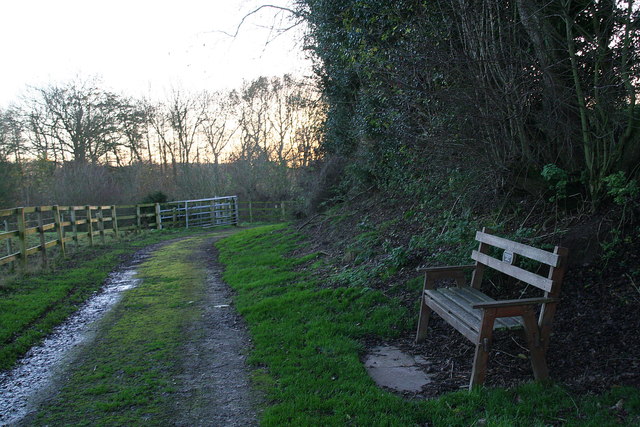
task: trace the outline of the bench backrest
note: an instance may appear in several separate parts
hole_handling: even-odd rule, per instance
[[[553,252],[550,252],[493,235],[487,228],[476,233],[476,239],[479,243],[478,250],[473,251],[471,257],[477,263],[472,280],[473,288],[479,288],[485,266],[489,267],[543,290],[548,296],[557,296],[564,275],[568,250],[562,247],[556,246]],[[528,258],[549,266],[549,274],[545,277],[513,265],[517,256]],[[502,260],[489,255],[491,246],[503,250]]]

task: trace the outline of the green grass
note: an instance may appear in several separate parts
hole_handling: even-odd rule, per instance
[[[99,247],[70,256],[67,261],[60,261],[50,270],[18,276],[8,279],[0,287],[0,370],[8,369],[15,364],[16,360],[24,354],[71,314],[94,292],[99,289],[108,275],[121,261],[123,256],[134,252],[142,247],[168,239],[188,235],[183,232],[163,231],[161,232],[149,232],[111,245]]]
[[[640,424],[640,392],[632,388],[615,388],[601,396],[573,396],[560,386],[531,383],[510,390],[496,389],[479,389],[469,393],[465,391],[449,394],[434,400],[407,400],[378,388],[368,376],[360,360],[364,349],[362,343],[366,337],[389,338],[412,331],[417,314],[408,312],[397,301],[387,298],[379,292],[362,286],[331,288],[315,281],[308,271],[322,263],[311,263],[316,257],[290,258],[285,255],[302,243],[302,238],[281,226],[269,226],[242,232],[219,242],[220,259],[226,267],[224,278],[237,292],[236,305],[248,323],[255,347],[249,361],[256,367],[255,384],[267,392],[268,403],[261,420],[264,425],[415,425],[454,426],[484,425],[501,426],[591,425],[591,426]],[[622,402],[617,409],[612,409],[618,402]],[[307,269],[298,269],[304,263]]]
[[[204,268],[192,255],[193,248],[201,243],[202,236],[175,242],[159,250],[140,267],[139,275],[143,280],[142,285],[127,291],[119,304],[103,321],[94,343],[86,350],[59,394],[40,410],[35,423],[45,425],[170,425],[173,418],[175,382],[180,366],[180,351],[184,338],[183,329],[200,314],[193,303],[203,296]]]

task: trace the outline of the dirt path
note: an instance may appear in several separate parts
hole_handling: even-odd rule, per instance
[[[181,374],[174,379],[177,389],[174,400],[174,424],[182,426],[207,426],[214,425],[237,426],[258,425],[256,406],[261,397],[251,390],[249,380],[250,372],[245,362],[247,352],[251,345],[244,323],[232,305],[232,290],[221,280],[222,268],[217,262],[217,254],[213,245],[215,241],[230,233],[194,239],[193,258],[205,271],[204,295],[194,298],[194,309],[202,315],[184,331],[184,346],[180,362]],[[69,371],[85,349],[92,345],[99,319],[119,301],[121,292],[134,286],[144,286],[144,282],[135,277],[135,269],[143,261],[153,256],[153,251],[172,242],[164,242],[141,250],[110,276],[102,291],[88,301],[82,309],[63,324],[40,346],[33,349],[15,369],[0,374],[0,425],[27,425],[35,415],[39,404],[56,393],[69,375]],[[103,304],[96,309],[96,301]]]
[[[199,247],[194,249],[194,257],[202,262],[206,269],[205,296],[199,303],[202,315],[199,321],[190,325],[186,333],[182,375],[178,378],[180,387],[176,401],[176,425],[191,426],[219,425],[230,426],[249,426],[258,424],[255,407],[260,397],[250,389],[249,372],[245,362],[250,343],[245,324],[232,305],[232,290],[221,280],[222,268],[217,262],[217,254],[212,243],[219,238],[206,239]]]
[[[137,267],[151,256],[154,251],[172,241],[168,241],[149,246],[132,254],[126,262],[110,273],[100,291],[86,301],[80,309],[55,329],[41,344],[34,347],[19,361],[15,368],[0,373],[0,426],[17,424],[25,417],[33,414],[39,404],[58,389],[68,368],[85,346],[90,345],[95,336],[97,322],[116,305],[122,296],[122,292],[138,285],[140,281],[135,276]]]

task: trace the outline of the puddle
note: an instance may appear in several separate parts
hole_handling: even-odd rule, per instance
[[[403,352],[398,348],[391,346],[380,346],[372,349],[370,353],[366,356],[364,364],[369,374],[378,386],[390,388],[400,392],[420,392],[423,386],[431,382],[431,377],[423,370],[430,364],[427,360],[419,356],[412,356]]]
[[[150,256],[153,248],[145,248],[134,255],[133,261],[110,274],[102,288],[93,296],[73,315],[57,328],[39,345],[31,349],[12,370],[0,372],[0,426],[10,425],[18,422],[37,406],[49,389],[71,363],[76,348],[91,341],[97,328],[96,321],[103,317],[121,298],[122,292],[138,285],[141,280],[135,278],[136,268]]]

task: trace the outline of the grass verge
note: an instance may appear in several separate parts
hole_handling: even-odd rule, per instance
[[[171,425],[175,406],[172,397],[175,387],[175,379],[180,367],[180,351],[184,337],[182,333],[186,325],[200,315],[194,303],[203,293],[205,269],[192,256],[194,246],[202,243],[202,236],[178,241],[161,248],[139,268],[139,276],[143,281],[142,285],[126,292],[121,302],[103,319],[94,343],[83,351],[81,358],[75,365],[71,375],[58,395],[41,409],[34,423],[38,425]]]
[[[327,288],[297,267],[313,259],[314,255],[298,258],[285,256],[302,243],[302,238],[281,226],[269,226],[242,232],[219,242],[220,260],[226,267],[224,278],[237,292],[236,305],[248,324],[255,346],[250,362],[258,368],[255,375],[256,384],[266,390],[269,404],[262,414],[263,425],[432,425],[436,426],[479,425],[503,426],[592,425],[637,425],[640,421],[640,393],[638,389],[618,387],[601,396],[573,396],[561,386],[530,383],[511,389],[478,389],[470,393],[463,391],[446,395],[434,400],[407,400],[378,388],[368,376],[360,360],[365,347],[361,343],[368,337],[391,337],[412,331],[416,315],[408,312],[396,301],[366,287]]]
[[[40,341],[71,314],[90,296],[99,289],[110,272],[128,255],[146,246],[165,240],[188,235],[194,232],[165,230],[150,232],[106,246],[97,247],[92,250],[81,253],[60,262],[50,270],[27,274],[6,280],[0,287],[0,370],[8,369],[34,345]]]

